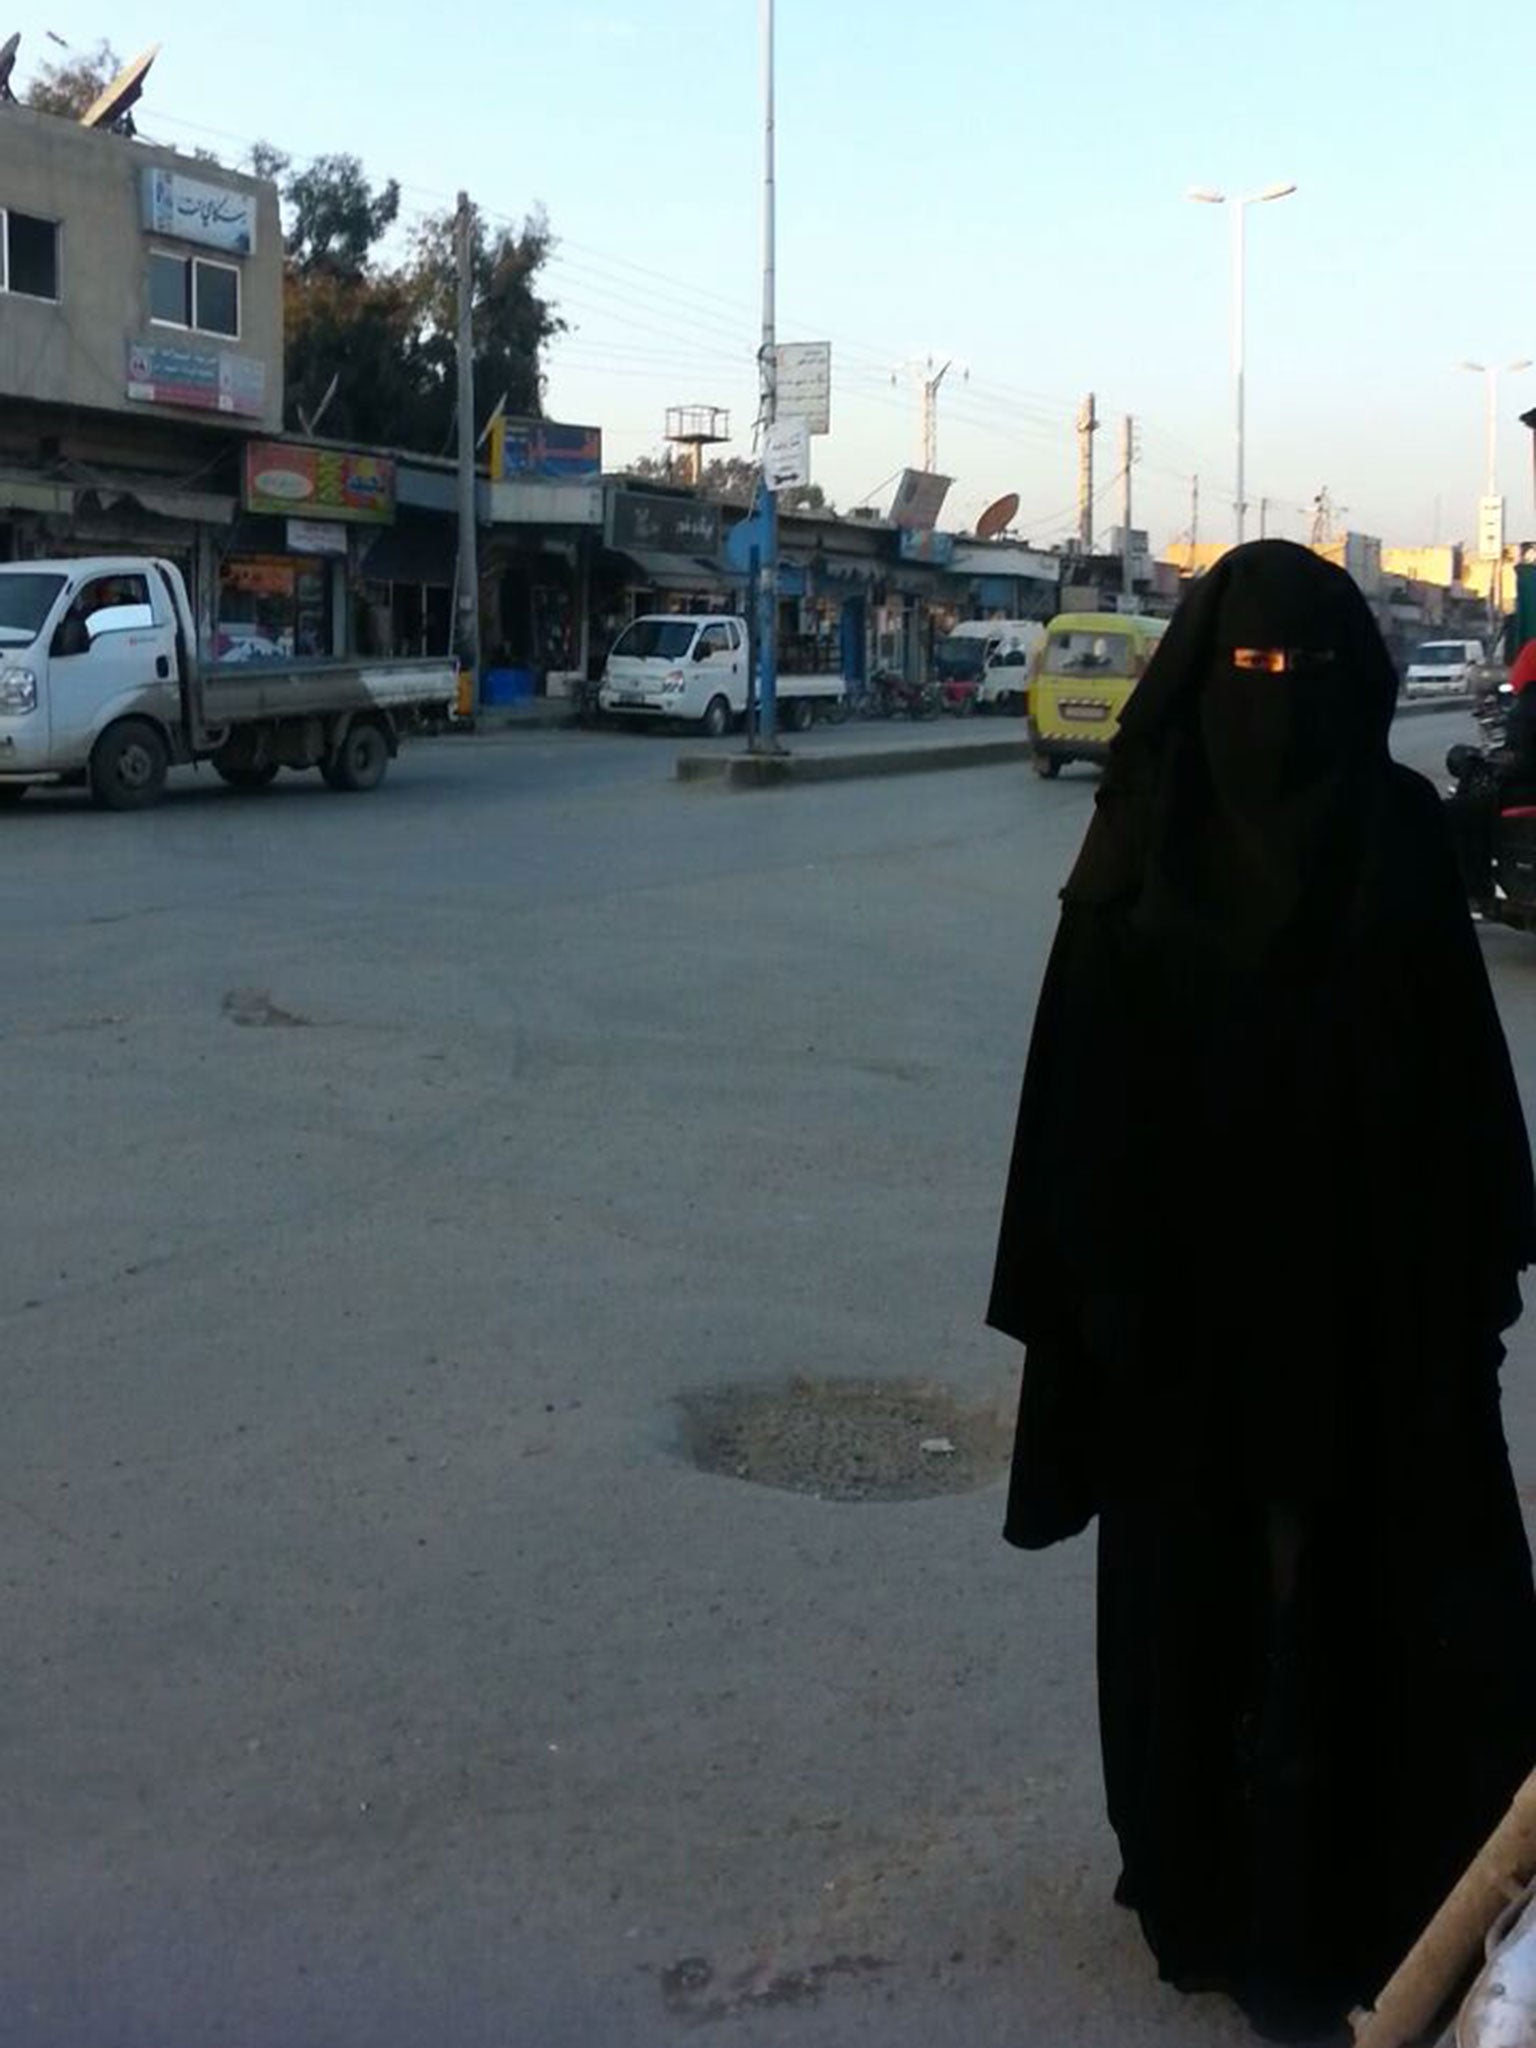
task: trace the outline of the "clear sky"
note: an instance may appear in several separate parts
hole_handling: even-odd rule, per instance
[[[1202,536],[1231,531],[1230,211],[1185,202],[1192,184],[1245,193],[1295,179],[1296,196],[1248,210],[1249,499],[1271,498],[1270,530],[1301,534],[1304,506],[1326,484],[1349,525],[1394,541],[1469,538],[1483,481],[1485,383],[1456,364],[1536,356],[1536,5],[1473,11],[1422,0],[1107,0],[1076,10],[1029,0],[778,0],[780,333],[834,342],[834,432],[815,446],[815,473],[840,505],[860,500],[919,454],[914,362],[955,360],[940,400],[939,467],[955,477],[946,524],[1016,488],[1031,538],[1058,539],[1074,522],[1077,403],[1092,388],[1107,426],[1099,438],[1100,520],[1118,518],[1120,416],[1140,422],[1134,517],[1160,542],[1188,529],[1191,476],[1200,473]],[[50,28],[75,43],[163,44],[140,119],[146,134],[235,156],[258,135],[302,156],[345,149],[402,184],[415,211],[444,203],[462,184],[494,214],[544,205],[560,246],[547,280],[571,329],[549,358],[548,411],[605,427],[610,465],[659,446],[665,407],[694,401],[730,407],[738,452],[750,446],[760,281],[759,0],[433,0],[275,0],[219,13],[188,0],[51,0],[18,9],[24,78]],[[1511,538],[1536,535],[1530,439],[1515,415],[1536,403],[1536,370],[1501,386],[1500,481],[1511,502]]]

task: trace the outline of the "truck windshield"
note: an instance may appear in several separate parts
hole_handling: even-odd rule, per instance
[[[680,660],[686,655],[693,641],[697,623],[693,619],[671,620],[643,619],[633,623],[622,632],[611,649],[612,656],[623,658]]]
[[[935,648],[935,666],[941,679],[962,679],[982,676],[988,644],[986,639],[975,636],[950,635],[942,639]]]
[[[1466,661],[1465,648],[1459,643],[1429,643],[1420,647],[1414,659],[1415,665],[1435,666],[1439,667],[1461,665]]]
[[[1128,635],[1112,632],[1066,631],[1050,637],[1043,664],[1044,673],[1051,676],[1128,677],[1131,673],[1131,642]]]
[[[0,575],[0,645],[30,645],[38,636],[65,581],[63,575],[9,571]]]

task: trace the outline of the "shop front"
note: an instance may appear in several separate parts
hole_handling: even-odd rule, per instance
[[[245,451],[241,517],[219,562],[213,657],[223,662],[338,658],[366,646],[363,617],[354,618],[352,599],[370,538],[393,527],[396,515],[394,463],[387,457],[312,444],[256,442]]]
[[[219,566],[218,621],[212,655],[219,661],[270,659],[320,659],[338,654],[336,573],[330,557],[280,553],[244,552],[229,554]]]
[[[606,491],[603,546],[596,563],[593,581],[593,664],[599,666],[613,640],[633,618],[650,613],[686,613],[736,608],[730,574],[718,561],[721,542],[721,507],[684,492],[666,493],[611,486]]]

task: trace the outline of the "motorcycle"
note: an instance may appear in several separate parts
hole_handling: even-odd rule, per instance
[[[1461,743],[1450,748],[1445,763],[1453,784],[1451,799],[1486,804],[1492,812],[1492,849],[1491,882],[1488,893],[1471,905],[1482,920],[1536,933],[1536,790],[1512,787],[1504,782],[1492,750]]]
[[[943,701],[938,685],[931,681],[912,681],[888,671],[878,670],[871,676],[869,689],[873,704],[867,715],[889,717],[905,715],[913,720],[933,718],[939,714]]]
[[[1472,714],[1486,747],[1494,751],[1503,744],[1507,718],[1514,694],[1508,681],[1501,681],[1475,697],[1472,707]]]

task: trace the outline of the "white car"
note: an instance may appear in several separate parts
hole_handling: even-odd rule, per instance
[[[1405,683],[1409,694],[1419,694],[1464,691],[1470,688],[1473,673],[1484,661],[1484,644],[1477,640],[1457,639],[1425,643],[1418,648],[1406,670]]]

